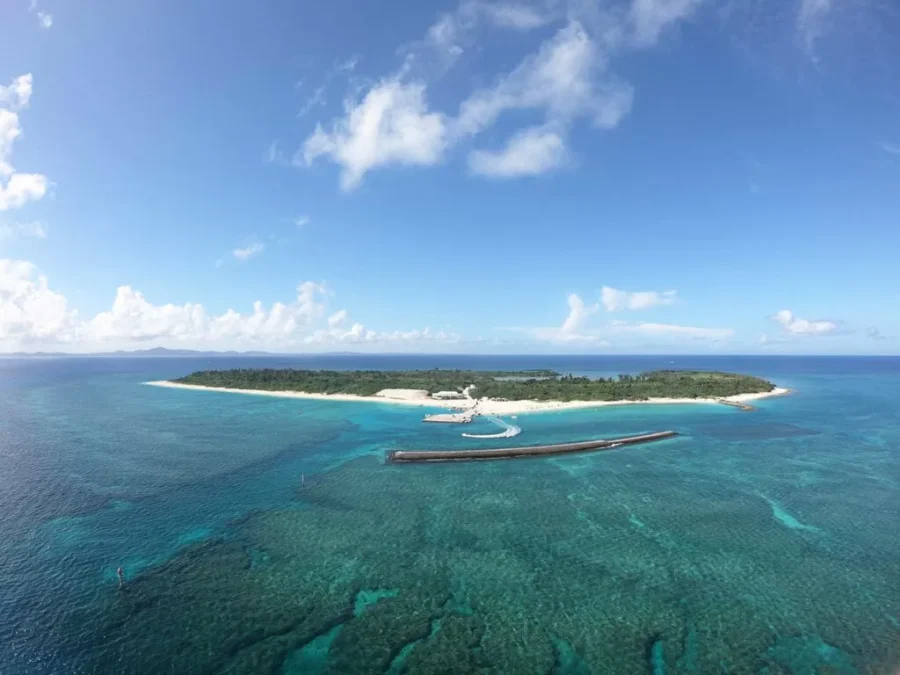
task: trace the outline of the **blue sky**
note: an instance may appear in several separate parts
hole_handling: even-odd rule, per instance
[[[103,1],[11,0],[0,9],[0,351],[137,349],[154,346],[287,351],[686,353],[897,353],[900,340],[900,75],[900,16],[882,3],[859,0],[471,0],[424,3]]]

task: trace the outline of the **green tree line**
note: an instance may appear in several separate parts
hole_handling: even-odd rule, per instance
[[[338,393],[371,396],[384,389],[414,389],[425,390],[432,394],[439,391],[461,391],[470,384],[476,386],[472,396],[494,398],[567,401],[580,400],[644,400],[650,398],[710,398],[771,391],[775,385],[758,377],[721,372],[664,370],[647,372],[636,375],[626,374],[611,378],[593,378],[565,375],[549,370],[515,371],[424,370],[406,371],[341,371],[286,369],[232,369],[199,371],[176,380],[180,383],[216,387],[333,394]]]

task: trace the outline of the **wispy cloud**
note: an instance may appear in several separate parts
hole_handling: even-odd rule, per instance
[[[608,312],[613,312],[625,310],[643,310],[658,306],[674,304],[677,300],[677,291],[673,290],[661,291],[643,291],[631,292],[604,286],[601,291],[601,298],[603,305]]]
[[[617,333],[635,333],[652,337],[663,337],[686,338],[694,340],[702,340],[719,342],[734,339],[736,332],[730,328],[712,328],[669,324],[649,323],[633,323],[621,321],[612,321],[611,330]]]
[[[885,152],[894,155],[900,155],[900,144],[887,142],[880,142],[879,147]]]
[[[358,55],[353,55],[344,60],[337,62],[334,67],[334,70],[338,72],[349,72],[354,70],[358,64],[360,59]]]
[[[548,15],[538,13],[534,8],[520,4],[500,3],[491,3],[483,5],[483,12],[494,24],[519,30],[530,30],[546,24],[549,20]]]
[[[869,327],[866,331],[866,337],[873,340],[880,341],[888,340],[892,340],[897,339],[893,336],[885,335],[876,327]]]
[[[563,344],[589,344],[595,346],[610,346],[616,337],[626,339],[630,347],[634,344],[632,336],[641,336],[673,343],[689,341],[705,341],[713,343],[720,343],[732,340],[736,334],[732,328],[704,327],[646,322],[633,322],[617,320],[593,327],[589,326],[592,317],[597,314],[602,305],[609,311],[630,308],[647,308],[661,301],[665,304],[674,299],[674,290],[670,295],[650,292],[629,294],[623,291],[617,291],[614,297],[608,293],[601,303],[589,305],[577,294],[570,294],[567,298],[569,311],[563,324],[559,327],[517,328],[506,329],[532,336],[536,341]]]
[[[654,44],[666,28],[691,15],[704,0],[632,0],[630,16],[633,27],[633,39],[641,46],[646,46]]]
[[[280,163],[285,161],[277,140],[271,142],[263,155],[263,160],[268,163]]]
[[[304,215],[294,219],[294,223],[299,229],[309,224],[311,221],[310,217]]]
[[[262,253],[265,249],[265,245],[259,242],[255,242],[244,248],[233,249],[232,254],[234,258],[241,261],[245,261]]]
[[[28,11],[31,13],[35,13],[37,17],[39,26],[44,29],[49,29],[53,24],[53,15],[47,12],[38,10],[38,4],[37,0],[29,0]]]
[[[43,223],[36,221],[25,222],[0,223],[0,241],[14,239],[20,237],[27,237],[39,239],[47,239],[47,230]]]
[[[312,95],[307,100],[297,113],[297,117],[302,117],[312,110],[313,108],[324,105],[326,101],[325,96],[327,89],[327,85],[322,85],[315,89]]]
[[[336,78],[349,78],[356,68],[360,60],[359,55],[353,55],[345,59],[336,61],[330,69],[326,71],[320,85],[315,88],[300,108],[297,114],[298,119],[303,117],[315,109],[324,106],[327,102],[327,91]],[[303,88],[304,83],[300,80],[296,85],[297,90]]]
[[[832,10],[832,0],[800,0],[796,21],[796,26],[809,56],[816,62],[815,49],[815,43],[826,31],[828,16]]]

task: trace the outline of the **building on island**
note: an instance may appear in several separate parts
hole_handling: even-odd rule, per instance
[[[432,394],[431,397],[435,399],[445,400],[462,399],[465,397],[462,393],[455,391],[440,391]]]

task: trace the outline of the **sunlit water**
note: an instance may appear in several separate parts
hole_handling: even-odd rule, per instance
[[[717,406],[641,406],[519,415],[520,437],[482,441],[460,437],[460,427],[421,424],[422,409],[385,405],[327,403],[146,387],[141,382],[211,367],[289,364],[283,359],[72,359],[0,360],[0,674],[22,673],[730,673],[894,673],[900,662],[900,359],[779,358],[319,357],[291,361],[301,367],[404,367],[550,368],[597,375],[664,367],[704,367],[758,374],[797,390],[793,396],[763,401],[753,413]],[[401,448],[491,447],[616,436],[667,429],[682,433],[675,440],[590,455],[493,463],[391,466],[383,463],[385,451]],[[489,434],[498,427],[482,419],[465,430]],[[122,565],[129,581],[118,591],[116,568]]]

